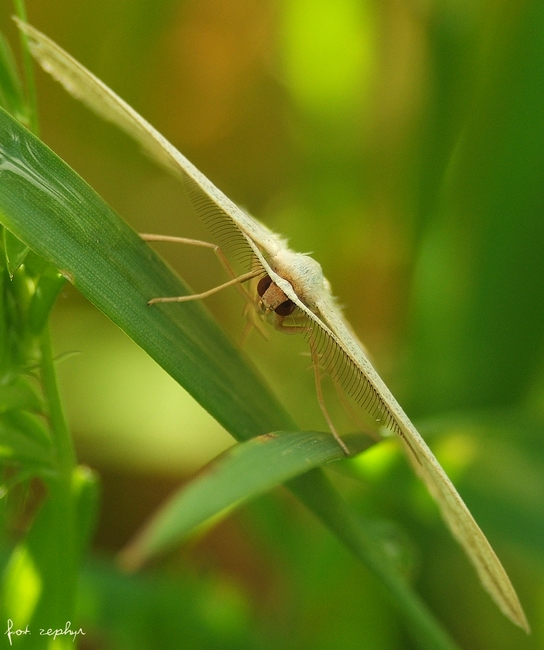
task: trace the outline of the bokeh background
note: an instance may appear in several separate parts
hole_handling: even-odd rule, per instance
[[[471,569],[398,451],[386,444],[352,465],[350,474],[332,476],[342,492],[374,526],[387,531],[412,583],[463,649],[543,648],[544,640],[544,4],[539,0],[151,0],[28,0],[29,21],[53,38],[133,105],[233,200],[288,238],[293,248],[312,253],[321,263],[346,314],[390,387],[427,437],[498,552],[518,590],[534,632],[529,639],[505,620],[481,589]],[[283,490],[245,506],[138,577],[125,577],[114,568],[112,558],[162,500],[203,464],[233,443],[229,436],[151,360],[69,286],[58,300],[53,328],[57,353],[78,351],[59,366],[64,399],[80,460],[97,469],[103,480],[102,508],[91,559],[82,575],[81,622],[86,633],[82,648],[414,648],[406,629],[376,581]],[[125,136],[98,120],[41,73],[38,77],[41,136],[138,231],[208,239],[179,185],[151,163]],[[244,346],[303,428],[323,428],[303,342],[271,331],[269,342],[253,334]],[[210,251],[161,245],[160,250],[195,290],[204,290],[225,280]],[[227,291],[210,299],[207,306],[236,341],[244,329],[243,305],[236,291]],[[0,28],[17,45],[7,0],[0,5]]]

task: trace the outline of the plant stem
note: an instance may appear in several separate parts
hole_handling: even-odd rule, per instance
[[[49,328],[47,325],[40,336],[42,386],[49,417],[50,433],[56,459],[56,476],[47,482],[49,496],[40,514],[44,520],[33,528],[43,536],[43,543],[49,547],[43,550],[41,569],[43,573],[45,589],[43,596],[55,601],[51,604],[43,602],[40,609],[41,620],[45,623],[47,618],[58,621],[69,620],[73,617],[77,590],[77,570],[80,553],[77,531],[76,497],[74,490],[74,472],[76,468],[76,459],[72,441],[66,422],[58,388]]]
[[[21,44],[22,50],[23,63],[25,74],[29,115],[29,129],[36,135],[38,135],[39,129],[37,103],[37,98],[32,59],[28,44],[28,37],[20,31]],[[20,20],[27,22],[26,10],[24,0],[14,0],[15,12]]]
[[[44,394],[48,408],[52,440],[57,460],[58,473],[71,476],[76,463],[76,458],[71,437],[67,425],[61,401],[54,362],[50,332],[46,325],[41,336],[41,372]]]

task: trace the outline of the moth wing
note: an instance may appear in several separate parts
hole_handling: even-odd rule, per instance
[[[407,453],[416,471],[423,481],[439,506],[442,515],[452,533],[465,551],[476,570],[482,584],[505,615],[529,634],[530,630],[528,622],[515,590],[505,570],[485,535],[478,525],[456,489],[432,452],[414,427],[403,426],[402,430],[406,443]]]
[[[353,398],[383,426],[399,435],[411,464],[426,486],[439,507],[443,518],[475,568],[482,584],[505,615],[529,634],[530,627],[511,581],[485,535],[478,525],[455,487],[428,446],[378,374],[347,326],[340,311],[330,296],[324,296],[319,306],[319,315],[312,315],[313,336],[317,338],[324,367]],[[316,327],[320,333],[316,336]]]
[[[238,240],[231,246],[238,250],[243,243],[262,262],[261,249],[267,250],[275,245],[275,238],[269,230],[242,210],[223,193],[163,136],[130,106],[105,84],[53,41],[32,26],[14,17],[19,29],[27,36],[31,53],[45,71],[58,81],[72,95],[105,120],[112,122],[139,143],[151,157],[181,179],[196,210],[214,233],[228,242]],[[237,230],[243,237],[237,236]]]

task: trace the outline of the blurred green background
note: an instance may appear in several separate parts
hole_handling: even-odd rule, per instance
[[[544,4],[539,0],[426,0],[282,0],[92,0],[34,0],[28,4],[29,21],[53,38],[134,106],[232,199],[288,238],[294,249],[312,253],[321,263],[346,314],[389,386],[430,442],[506,566],[534,629],[529,639],[505,620],[481,589],[471,569],[399,452],[385,444],[352,465],[362,481],[332,475],[345,495],[373,525],[387,529],[413,584],[463,649],[544,648]],[[172,489],[233,440],[140,350],[69,286],[56,307],[54,330],[56,352],[79,351],[59,366],[63,393],[80,460],[94,466],[103,477],[103,504],[92,561],[85,570],[80,608],[85,648],[413,648],[406,631],[377,582],[286,493],[280,490],[247,506],[140,576],[128,578],[112,569],[111,558]],[[96,118],[42,74],[38,76],[41,136],[138,231],[209,238],[190,209],[181,187],[145,158],[127,138]],[[271,332],[268,343],[253,333],[245,347],[302,427],[323,429],[303,341]],[[161,246],[161,251],[196,291],[222,283],[222,269],[208,250]],[[234,290],[209,299],[208,307],[236,341],[244,327],[242,301]],[[16,43],[9,1],[0,5],[0,29]]]

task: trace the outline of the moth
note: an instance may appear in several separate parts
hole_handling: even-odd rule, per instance
[[[425,442],[373,367],[334,299],[319,263],[307,255],[291,251],[284,240],[238,207],[214,185],[185,157],[142,117],[102,82],[51,40],[31,26],[16,19],[19,28],[27,36],[32,54],[45,70],[64,86],[66,90],[103,118],[114,123],[137,141],[154,159],[180,178],[196,210],[218,239],[234,250],[245,250],[248,270],[240,276],[235,274],[226,256],[216,249],[224,266],[233,277],[221,287],[255,279],[257,295],[254,299],[277,328],[289,332],[301,331],[308,339],[316,373],[321,365],[338,383],[384,429],[398,435],[410,461],[436,501],[445,521],[473,564],[483,585],[505,615],[528,633],[530,628],[515,591],[501,563],[454,486]],[[179,300],[175,298],[158,298],[153,301]],[[202,297],[210,292],[193,297]]]

